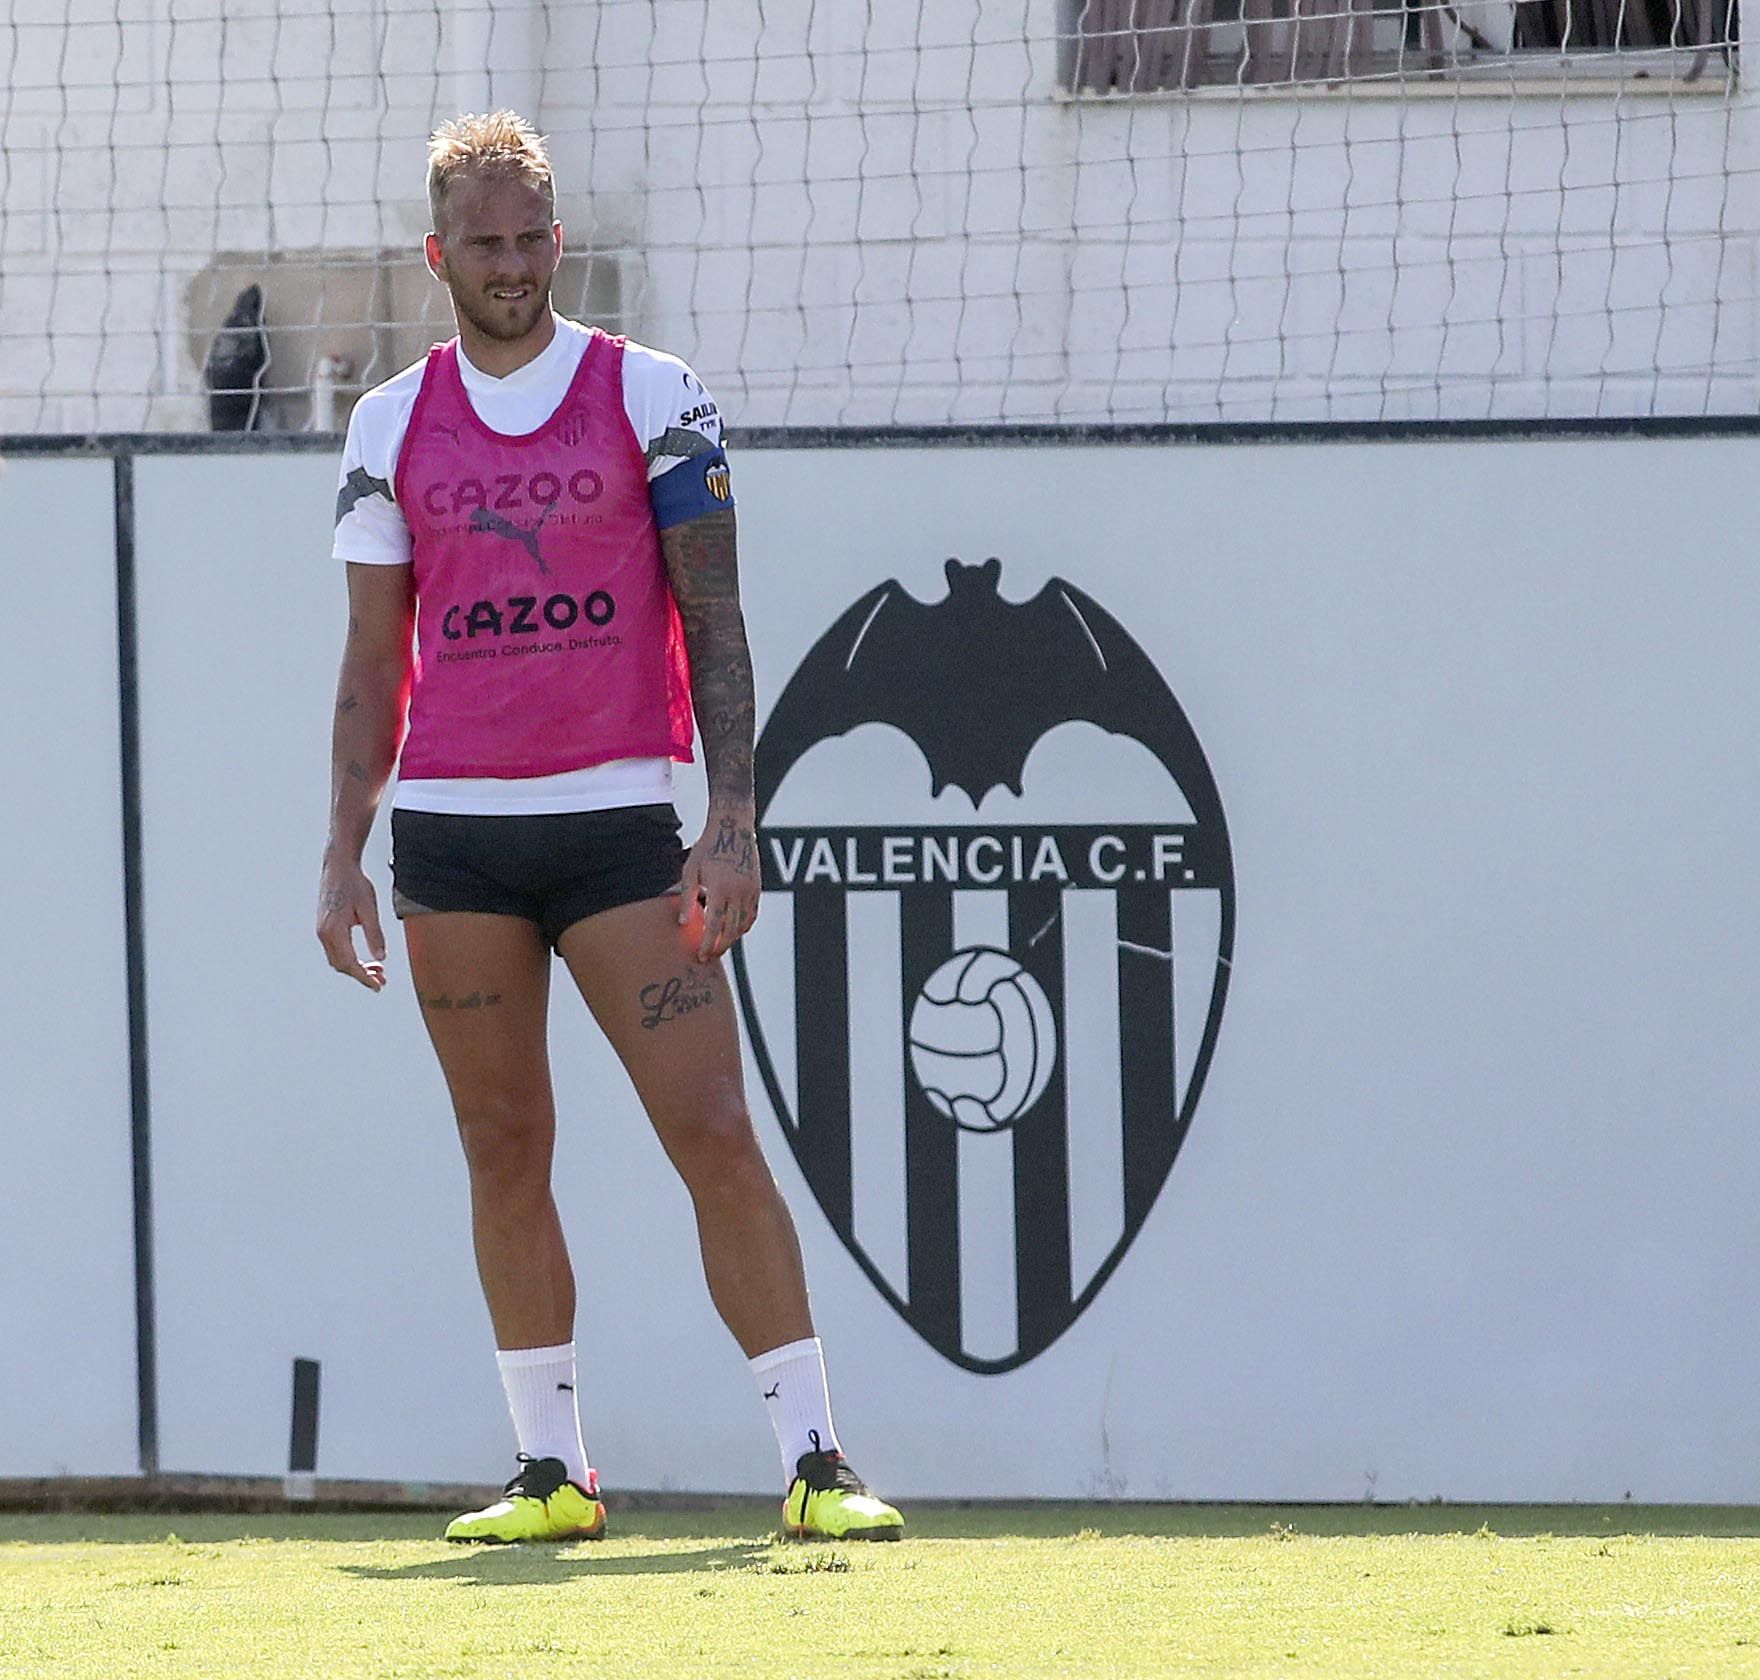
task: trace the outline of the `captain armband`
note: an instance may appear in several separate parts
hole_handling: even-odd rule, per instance
[[[650,498],[658,528],[663,530],[709,513],[735,507],[726,452],[716,448],[686,458],[650,483]]]

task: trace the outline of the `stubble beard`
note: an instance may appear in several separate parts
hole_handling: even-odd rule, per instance
[[[527,301],[525,306],[511,316],[500,312],[493,314],[476,296],[466,297],[454,290],[452,294],[455,309],[478,332],[488,339],[501,343],[517,342],[530,334],[550,310],[551,282],[546,280]]]

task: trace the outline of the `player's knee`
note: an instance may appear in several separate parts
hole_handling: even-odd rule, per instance
[[[460,1140],[472,1176],[511,1181],[539,1178],[547,1181],[553,1145],[553,1122],[545,1104],[500,1094],[457,1104],[455,1109]]]
[[[674,1155],[693,1190],[743,1192],[753,1174],[769,1178],[769,1170],[756,1139],[750,1114],[742,1096],[706,1099],[693,1114],[675,1144]]]

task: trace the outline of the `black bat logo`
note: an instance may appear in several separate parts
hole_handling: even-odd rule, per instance
[[[557,504],[553,502],[547,504],[536,522],[530,529],[516,526],[496,512],[480,506],[473,508],[470,520],[470,529],[502,536],[518,543],[526,549],[542,574],[548,575],[547,567],[539,549],[538,532]]]
[[[893,579],[881,584],[850,607],[810,651],[779,699],[756,746],[756,792],[760,816],[787,770],[810,746],[866,723],[890,723],[914,742],[926,758],[935,795],[948,785],[961,788],[975,804],[998,785],[1020,795],[1026,759],[1035,744],[1057,724],[1082,720],[1138,741],[1154,753],[1184,791],[1199,822],[1221,821],[1220,795],[1191,725],[1154,664],[1117,621],[1079,588],[1055,577],[1027,602],[1009,603],[998,592],[1002,562],[994,557],[976,566],[947,560],[948,595],[936,603],[919,602]]]

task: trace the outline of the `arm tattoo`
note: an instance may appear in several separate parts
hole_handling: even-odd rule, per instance
[[[660,533],[672,589],[681,615],[690,663],[695,706],[702,731],[710,797],[749,807],[753,798],[753,752],[755,717],[751,663],[739,599],[734,514],[729,510],[708,513]]]
[[[756,876],[758,869],[753,831],[748,827],[740,827],[731,816],[722,816],[719,821],[710,856],[729,860],[742,875]]]

